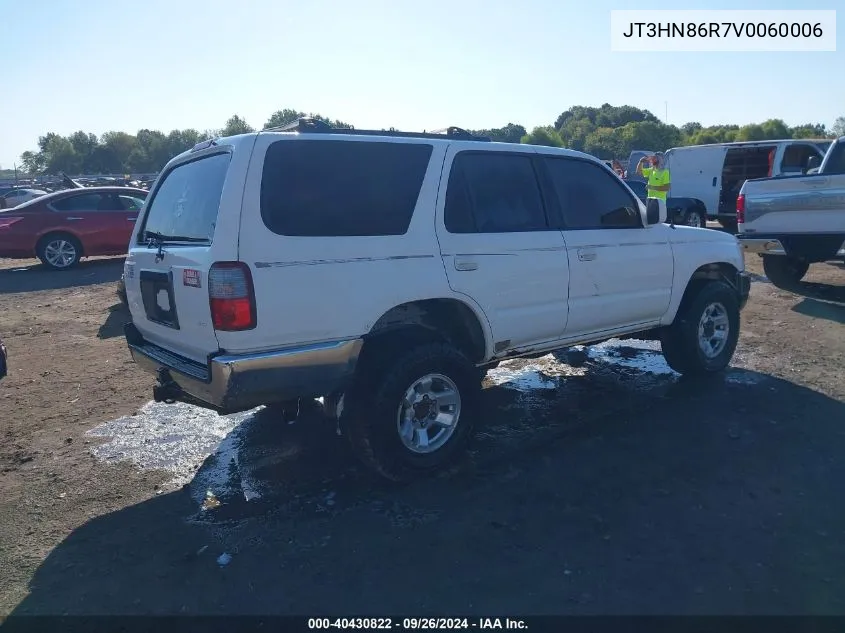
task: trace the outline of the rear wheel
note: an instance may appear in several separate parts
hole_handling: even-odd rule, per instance
[[[471,437],[474,422],[479,414],[481,387],[478,369],[460,352],[446,343],[433,342],[420,344],[388,360],[383,354],[378,363],[369,363],[370,371],[365,367],[345,397],[341,420],[341,426],[358,458],[380,475],[393,481],[404,482],[442,470],[462,455]]]
[[[672,369],[682,374],[706,374],[724,370],[729,364],[735,351],[739,336],[740,318],[739,300],[736,291],[722,281],[709,281],[698,287],[693,296],[685,299],[672,325],[665,329],[661,337],[661,347],[667,363]]]
[[[795,258],[779,255],[763,255],[763,266],[766,277],[776,286],[783,289],[794,289],[806,274],[809,268],[809,263]]]
[[[37,255],[44,265],[56,270],[63,270],[71,268],[77,265],[81,257],[82,253],[81,245],[75,237],[67,234],[51,234],[42,239],[37,248]]]

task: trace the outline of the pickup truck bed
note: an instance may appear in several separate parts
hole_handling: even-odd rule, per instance
[[[759,254],[763,257],[766,274],[773,283],[782,287],[788,287],[801,280],[812,263],[840,259],[845,260],[845,136],[831,145],[818,173],[799,177],[779,177],[748,180],[744,183],[737,201],[738,233],[737,238],[745,251]]]

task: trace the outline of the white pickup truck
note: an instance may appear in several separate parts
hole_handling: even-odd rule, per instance
[[[738,239],[746,252],[762,255],[765,274],[773,284],[783,288],[793,287],[804,277],[811,263],[845,259],[845,135],[831,144],[817,172],[807,176],[766,178],[746,180],[737,199]]]

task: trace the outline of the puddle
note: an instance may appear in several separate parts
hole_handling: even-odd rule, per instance
[[[560,378],[584,375],[584,369],[573,367],[559,362],[551,354],[531,361],[519,359],[504,362],[488,372],[487,379],[492,385],[508,387],[525,393],[545,389],[554,389],[558,386]],[[585,351],[591,360],[636,370],[645,373],[657,375],[678,376],[666,363],[661,352],[660,343],[656,341],[621,340],[613,339],[597,345],[586,347],[576,346],[571,349]]]
[[[606,363],[657,375],[675,376],[679,375],[667,365],[662,354],[660,343],[656,341],[624,340],[612,339],[603,343],[585,348],[591,359],[601,361]]]
[[[89,431],[87,435],[108,438],[108,441],[92,448],[91,452],[98,458],[107,462],[130,461],[143,470],[162,469],[173,473],[173,479],[168,482],[168,487],[180,487],[191,482],[193,496],[201,500],[209,488],[219,496],[225,496],[233,481],[239,481],[240,492],[248,501],[260,496],[254,484],[242,476],[232,478],[232,468],[238,469],[238,453],[242,437],[256,411],[250,411],[222,417],[209,410],[181,403],[169,404],[149,402],[136,415],[123,417],[103,424]]]
[[[488,371],[487,379],[493,386],[506,386],[522,392],[529,392],[537,390],[552,390],[558,387],[558,379],[578,375],[583,375],[584,370],[559,363],[551,353],[543,357],[529,361],[522,359],[516,359],[502,362],[499,366]]]

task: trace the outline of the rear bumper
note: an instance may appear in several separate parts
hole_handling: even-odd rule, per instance
[[[206,365],[184,358],[146,341],[134,325],[128,322],[125,327],[127,343],[134,362],[159,378],[154,393],[156,401],[180,401],[212,409],[222,414],[247,410],[257,406],[302,397],[314,397],[327,395],[345,386],[354,373],[363,341],[359,339],[336,341],[284,349],[276,351],[241,355],[223,354],[210,358]]]
[[[738,235],[737,238],[744,251],[744,252],[762,254],[774,254],[785,255],[786,252],[780,240],[772,238],[771,239],[759,238],[748,238]]]
[[[763,255],[781,255],[793,257],[811,262],[819,262],[834,259],[845,258],[845,234],[828,233],[823,234],[737,234],[737,240],[745,252]]]

